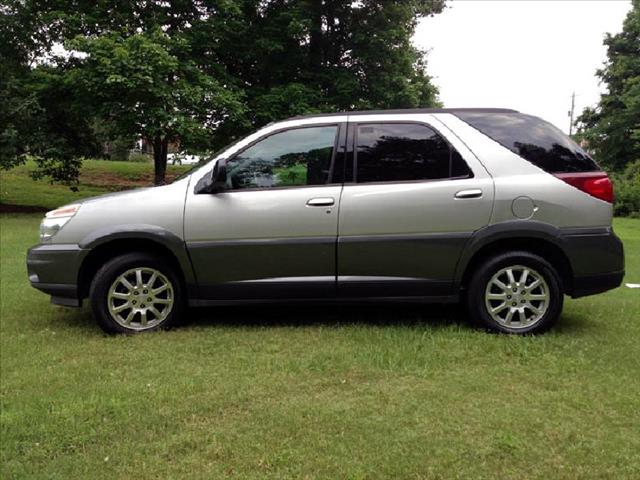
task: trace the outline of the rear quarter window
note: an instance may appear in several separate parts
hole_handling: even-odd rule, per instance
[[[548,173],[566,173],[599,171],[601,170],[595,161],[579,146],[575,142],[553,125],[537,117],[519,113],[501,113],[457,112],[456,116],[489,137]]]

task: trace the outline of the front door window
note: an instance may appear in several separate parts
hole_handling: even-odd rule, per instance
[[[227,162],[227,186],[228,190],[259,189],[314,185],[322,185],[328,182],[336,135],[338,126],[332,125],[297,128],[276,133],[267,137],[236,155]]]

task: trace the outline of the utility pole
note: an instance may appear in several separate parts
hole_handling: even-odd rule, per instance
[[[571,101],[571,108],[569,112],[568,113],[569,118],[570,116],[569,136],[571,137],[572,135],[574,122],[574,118],[575,98],[575,90],[572,94]]]

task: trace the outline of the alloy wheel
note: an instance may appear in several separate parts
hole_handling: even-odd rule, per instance
[[[511,265],[503,268],[493,275],[485,289],[485,304],[488,312],[492,319],[500,325],[509,329],[517,330],[531,327],[541,320],[549,307],[550,299],[550,290],[543,276],[535,270],[529,267],[521,265]]]
[[[145,330],[153,328],[164,321],[170,313],[174,304],[174,292],[172,284],[166,276],[156,269],[147,267],[129,269],[117,277],[108,291],[107,300],[108,311],[114,320],[123,327],[134,330]]]

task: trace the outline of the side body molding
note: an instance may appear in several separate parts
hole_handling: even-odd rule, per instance
[[[171,251],[176,258],[181,268],[185,281],[187,285],[196,285],[197,283],[192,264],[184,241],[174,233],[158,226],[146,224],[124,224],[120,225],[107,227],[93,231],[83,238],[79,244],[79,248],[90,250],[112,241],[129,239],[134,240],[148,240],[159,244]]]

